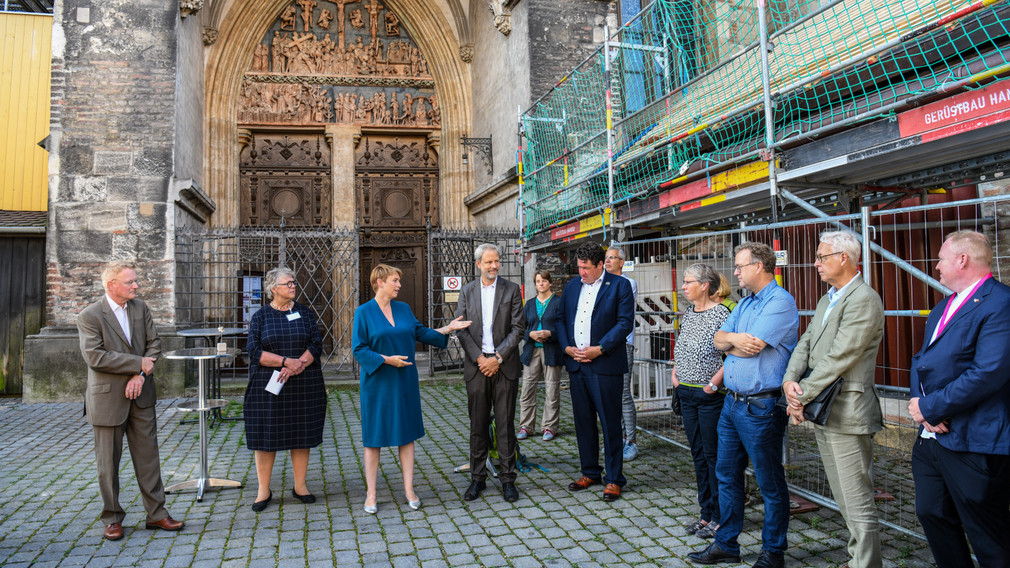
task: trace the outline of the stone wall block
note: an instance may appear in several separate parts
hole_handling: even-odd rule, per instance
[[[111,253],[108,260],[116,259],[123,260],[134,260],[138,258],[139,245],[139,234],[131,232],[119,232],[111,234]]]
[[[86,226],[88,230],[100,233],[110,231],[123,231],[128,228],[127,217],[127,208],[120,204],[112,203],[107,205],[87,207],[87,222]]]
[[[64,176],[81,175],[86,175],[93,172],[94,158],[92,148],[81,146],[65,145],[59,149],[60,167],[61,172]]]
[[[163,147],[151,148],[146,148],[137,155],[134,162],[134,173],[141,175],[170,176],[172,173],[172,154],[171,145],[167,145]]]
[[[111,254],[113,250],[113,241],[111,233],[97,233],[85,230],[63,230],[55,235],[57,250],[61,261],[72,263],[105,262],[111,259]]]
[[[140,177],[132,176],[113,176],[108,178],[108,201],[132,202],[151,201],[163,201],[166,192],[165,185],[165,179],[160,177]]]
[[[129,173],[132,163],[132,153],[123,151],[96,151],[94,155],[94,174],[106,174]]]
[[[127,229],[132,232],[142,232],[159,233],[164,234],[167,228],[166,223],[167,204],[161,203],[142,202],[138,204],[131,204],[126,207]],[[147,236],[145,240],[156,240],[155,235],[153,234]]]
[[[72,201],[81,202],[105,202],[108,196],[107,187],[107,179],[103,177],[89,177],[78,177],[73,180],[73,188],[70,196]]]

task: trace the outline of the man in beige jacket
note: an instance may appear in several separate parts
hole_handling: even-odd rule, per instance
[[[832,286],[819,302],[815,313],[792,354],[783,379],[783,389],[789,405],[788,411],[794,425],[803,422],[803,408],[841,375],[845,379],[825,426],[813,426],[831,490],[850,533],[848,545],[852,568],[881,567],[879,527],[874,501],[874,490],[870,476],[873,434],[882,429],[882,413],[874,386],[875,365],[884,323],[882,303],[875,291],[862,280],[858,268],[861,246],[852,232],[823,232],[817,252],[815,265],[822,280]]]
[[[117,261],[107,265],[101,275],[105,293],[98,301],[84,309],[78,316],[80,347],[88,368],[85,413],[94,430],[97,468],[103,504],[101,519],[105,525],[104,537],[112,541],[122,538],[125,513],[119,502],[119,467],[122,455],[122,437],[126,435],[134,467],[147,513],[146,528],[178,531],[185,523],[171,519],[165,508],[165,496],[160,467],[155,406],[157,398],[152,374],[156,357],[160,354],[160,342],[151,313],[143,302],[137,299],[137,275],[132,264]]]

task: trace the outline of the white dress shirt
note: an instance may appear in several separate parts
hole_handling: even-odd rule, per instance
[[[481,279],[481,292],[482,322],[483,326],[482,333],[482,349],[483,353],[495,353],[496,351],[493,339],[493,333],[492,328],[493,324],[494,306],[497,278],[489,285],[484,285]]]
[[[106,298],[123,331],[128,343],[132,345],[132,340],[131,336],[128,316],[125,307],[121,306],[114,301],[107,293]]]
[[[579,295],[577,310],[575,317],[574,328],[574,339],[576,347],[580,349],[584,349],[590,346],[591,338],[591,330],[592,314],[594,309],[597,296],[602,286],[604,275],[603,274],[594,282],[590,284],[583,282]]]

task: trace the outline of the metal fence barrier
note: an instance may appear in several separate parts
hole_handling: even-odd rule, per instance
[[[176,245],[176,322],[179,327],[247,327],[253,315],[265,302],[261,281],[269,269],[285,265],[295,271],[299,287],[297,301],[311,308],[318,318],[323,338],[322,364],[328,376],[353,374],[354,360],[350,349],[353,313],[358,304],[358,232],[351,229],[322,230],[229,228],[177,233]],[[248,362],[239,356],[235,367],[223,371],[239,376],[247,372]],[[244,349],[244,338],[224,338],[235,346]]]
[[[813,266],[819,233],[843,225],[868,236],[872,241],[928,275],[934,274],[938,251],[947,232],[964,229],[985,232],[995,249],[993,273],[999,280],[1010,283],[1010,241],[999,221],[1010,207],[1010,196],[1001,195],[873,211],[864,217],[858,214],[704,232],[687,232],[667,237],[617,243],[629,259],[625,273],[638,281],[639,292],[636,319],[636,353],[633,392],[639,412],[639,428],[686,448],[681,419],[671,412],[673,349],[679,332],[678,317],[689,305],[679,294],[685,268],[696,262],[708,263],[730,280],[736,300],[742,296],[733,273],[733,247],[743,241],[779,242],[786,263],[777,270],[782,285],[795,297],[800,312],[801,334],[826,289]],[[917,430],[907,411],[910,358],[922,345],[926,315],[944,294],[893,261],[872,253],[861,265],[884,302],[885,330],[878,358],[876,381],[885,421],[885,429],[875,436],[873,477],[878,491],[878,508],[883,524],[922,538],[915,512],[910,454]],[[835,508],[810,424],[788,427],[784,461],[788,481],[793,492],[826,506]]]

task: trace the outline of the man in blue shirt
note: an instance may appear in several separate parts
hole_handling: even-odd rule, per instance
[[[775,258],[773,249],[761,243],[749,242],[735,248],[735,272],[741,286],[753,293],[742,300],[714,337],[714,346],[726,353],[724,383],[728,390],[718,427],[718,454],[716,472],[719,483],[721,525],[712,544],[703,551],[690,553],[688,559],[699,564],[740,563],[740,549],[737,538],[742,529],[744,506],[744,471],[750,458],[765,505],[765,518],[762,533],[762,552],[753,566],[757,568],[778,568],[783,566],[789,515],[789,499],[781,459],[781,451],[787,415],[777,404],[782,395],[781,384],[792,351],[798,341],[798,314],[794,298],[774,281]]]

